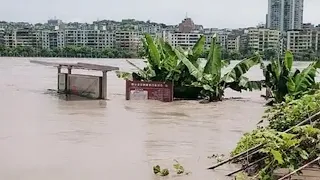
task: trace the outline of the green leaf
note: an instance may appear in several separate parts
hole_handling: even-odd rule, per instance
[[[125,80],[131,80],[132,81],[133,80],[132,75],[132,73],[119,71],[114,72],[116,73],[117,77]]]
[[[222,80],[226,82],[236,81],[240,81],[240,77],[249,71],[251,67],[255,66],[256,65],[260,64],[261,59],[259,55],[257,53],[254,57],[247,59],[245,59],[238,63],[229,73],[225,74]]]
[[[240,81],[235,81],[228,83],[225,84],[225,88],[230,88],[236,91],[242,92],[240,91],[242,90],[247,90],[251,91],[256,90],[261,90],[262,88],[262,81],[249,81],[249,79],[247,77],[241,76],[239,80]]]
[[[294,93],[296,91],[296,87],[295,83],[291,77],[289,77],[288,80],[287,84],[288,90],[290,93]]]
[[[305,150],[301,150],[300,153],[301,158],[305,159],[303,160],[308,160],[309,156],[309,155]]]
[[[309,88],[315,84],[316,68],[315,70],[314,64],[311,64],[300,73],[296,75],[295,80],[295,91],[293,92],[298,92],[307,90]]]
[[[161,169],[159,165],[155,165],[157,166],[153,166],[153,170],[154,174],[157,174],[161,172]]]
[[[201,81],[202,79],[202,74],[197,67],[193,66],[195,65],[187,59],[186,56],[176,49],[175,48],[175,52],[178,58],[188,69],[190,74],[195,77],[198,81]]]
[[[222,60],[221,63],[222,68],[226,67],[230,65],[230,60]]]
[[[293,55],[290,51],[286,51],[285,55],[284,64],[288,71],[292,71],[291,70],[293,63]]]
[[[221,59],[221,50],[220,46],[215,44],[216,40],[216,37],[213,37],[212,43],[210,48],[210,52],[208,57],[209,57],[206,65],[204,69],[204,74],[211,74],[213,78],[214,77],[215,77],[215,81],[219,82],[221,77],[222,62]]]
[[[152,38],[149,34],[146,34],[145,37],[148,49],[149,57],[149,61],[152,66],[159,66],[160,64],[160,53],[157,48],[157,47],[154,42]]]
[[[160,176],[168,176],[169,174],[169,170],[167,169],[163,169],[162,171],[161,169]]]
[[[207,85],[203,85],[203,87],[204,89],[209,91],[214,92],[214,90],[211,86]]]
[[[193,63],[197,61],[197,59],[201,56],[204,51],[205,39],[206,41],[205,36],[201,35],[201,36],[193,47],[192,50],[192,58],[191,60]]]
[[[280,152],[275,150],[271,150],[271,152],[274,158],[280,165],[284,163],[282,156]]]
[[[217,36],[215,33],[212,37],[210,48],[209,53],[207,59],[211,59],[213,55],[215,48]]]
[[[173,166],[175,170],[177,173],[177,174],[181,174],[184,173],[184,167],[178,163],[176,164],[173,165]]]

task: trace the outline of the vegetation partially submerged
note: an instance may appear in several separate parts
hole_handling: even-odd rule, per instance
[[[315,80],[317,68],[320,68],[320,61],[316,61],[308,65],[305,69],[292,71],[293,64],[294,60],[293,54],[291,52],[287,51],[283,60],[279,59],[272,59],[270,63],[266,67],[263,63],[262,65],[265,78],[265,83],[266,87],[270,89],[275,102],[279,103],[285,101],[285,96],[289,95],[294,98],[298,98],[302,95],[313,90],[319,89],[319,85],[317,84]]]
[[[190,51],[185,51],[179,47],[173,47],[167,42],[160,38],[153,39],[150,35],[146,34],[144,40],[144,47],[146,59],[145,67],[142,69],[130,62],[129,63],[138,69],[138,72],[129,73],[127,72],[118,72],[118,77],[131,80],[148,81],[160,81],[173,82],[175,89],[174,96],[177,98],[191,99],[198,98],[204,98],[213,101],[222,100],[226,88],[230,88],[236,91],[240,92],[244,90],[248,90],[261,89],[262,85],[261,81],[251,81],[246,77],[244,76],[252,67],[261,63],[261,59],[259,54],[255,54],[252,58],[242,60],[232,68],[229,72],[223,73],[224,68],[230,64],[229,61],[223,60],[221,58],[221,47],[216,42],[216,37],[213,36],[208,55],[206,58],[202,58],[205,53],[205,38],[203,35]]]
[[[244,166],[246,166],[251,163],[258,162],[248,171],[249,175],[263,179],[272,179],[273,171],[279,168],[288,168],[292,171],[302,166],[308,162],[320,156],[320,124],[318,120],[319,119],[320,105],[320,91],[316,91],[314,95],[304,95],[299,99],[294,99],[294,97],[287,96],[284,102],[268,109],[264,118],[269,124],[264,127],[260,127],[250,133],[245,134],[238,143],[237,147],[233,150],[232,155],[236,155],[259,145],[263,146],[257,153],[249,154],[242,162]],[[304,119],[313,116],[313,118],[305,124],[301,124]]]
[[[175,162],[175,164],[173,164],[173,168],[176,174],[179,175],[188,175],[191,173],[189,172],[185,172],[185,170],[183,166],[176,160],[174,160]],[[168,176],[170,173],[169,169],[165,168],[166,169],[160,169],[162,168],[158,165],[154,166],[153,167],[153,172],[155,175],[164,176]]]

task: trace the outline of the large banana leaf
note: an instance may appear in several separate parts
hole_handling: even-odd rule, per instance
[[[215,77],[214,79],[215,83],[218,83],[220,81],[221,75],[222,64],[221,55],[221,50],[220,46],[216,44],[216,38],[214,37],[213,36],[212,41],[209,54],[207,63],[204,69],[204,74],[211,74],[213,78],[214,77]]]
[[[204,51],[205,39],[206,41],[205,36],[201,35],[201,36],[193,47],[192,50],[192,54],[188,57],[193,64],[195,64],[199,57],[203,54]]]
[[[292,93],[297,93],[302,92],[307,90],[315,84],[316,69],[315,67],[316,63],[313,63],[311,64],[301,72],[300,73],[295,75],[295,77],[289,77],[288,84],[287,84],[289,92]]]
[[[186,57],[183,53],[176,49],[174,50],[178,58],[188,69],[190,74],[195,77],[198,81],[201,81],[203,76],[202,72],[200,72],[200,70]]]
[[[216,34],[214,34],[211,41],[209,54],[208,55],[207,59],[211,59],[213,55],[216,43]]]
[[[147,47],[148,47],[149,59],[148,59],[150,64],[153,66],[159,66],[160,64],[161,57],[156,45],[155,44],[152,37],[148,34],[145,35],[145,36]]]
[[[241,92],[243,90],[247,90],[251,91],[256,90],[261,90],[262,88],[262,81],[250,81],[247,77],[241,76],[239,79],[239,81],[235,81],[227,83],[226,82],[225,88],[230,88],[236,91]]]
[[[284,65],[288,71],[291,71],[293,63],[293,55],[290,51],[286,51],[284,62]]]
[[[222,60],[221,63],[222,68],[226,67],[230,65],[230,60]]]
[[[261,60],[260,56],[257,54],[251,58],[247,59],[244,60],[238,63],[229,73],[225,74],[223,78],[222,79],[223,81],[228,82],[236,81],[240,81],[241,76],[248,72],[250,68],[256,65],[260,64]]]
[[[173,47],[167,42],[164,42],[163,45],[163,51],[165,56],[163,62],[164,60],[164,65],[167,70],[169,71],[176,70],[178,63],[178,58],[174,50],[173,51]]]

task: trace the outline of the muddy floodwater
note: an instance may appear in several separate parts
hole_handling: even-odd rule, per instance
[[[249,131],[255,127],[263,113],[265,101],[259,96],[263,93],[258,91],[253,92],[237,93],[230,91],[226,91],[226,97],[238,97],[217,103],[201,104],[195,101],[178,101],[171,103],[163,103],[155,101],[125,101],[125,82],[117,78],[114,72],[108,73],[108,101],[88,100],[65,101],[51,90],[57,88],[57,72],[55,68],[29,63],[29,60],[42,60],[66,62],[88,62],[116,66],[123,70],[133,70],[124,60],[112,59],[70,59],[16,58],[0,58],[0,179],[5,180],[156,180],[160,179],[179,180],[219,180],[228,179],[224,175],[235,168],[228,165],[222,167],[215,171],[206,170],[210,165],[214,164],[214,160],[206,158],[213,154],[228,154],[232,150],[243,133]],[[152,171],[152,166],[157,165],[171,169],[174,159],[178,160],[186,170],[192,172],[187,176],[175,176],[173,172],[167,177],[161,178],[154,175]],[[253,79],[261,79],[262,75],[258,67],[251,70],[247,75]],[[73,71],[77,73],[100,74],[99,72],[79,71]],[[132,61],[141,65],[141,59]]]

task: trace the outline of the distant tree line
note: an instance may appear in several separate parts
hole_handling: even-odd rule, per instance
[[[144,57],[144,53],[141,48],[137,52],[127,51],[117,48],[108,48],[100,49],[92,48],[85,46],[78,47],[76,46],[68,46],[61,48],[54,48],[50,49],[46,48],[38,48],[27,46],[7,47],[3,45],[0,45],[0,56],[11,57],[67,57],[90,58],[139,58]],[[239,51],[222,50],[221,55],[223,60],[239,60],[250,57],[256,52],[251,49],[247,49]],[[320,57],[320,53],[312,49],[307,49],[299,54],[295,54],[295,60],[300,61],[312,61]],[[278,51],[275,49],[267,49],[264,51],[260,52],[263,59],[268,60],[275,59],[283,55],[278,55]],[[208,50],[203,53],[202,57],[204,58],[208,56],[209,50]]]
[[[68,57],[91,58],[134,58],[138,56],[138,53],[134,52],[131,52],[120,49],[115,48],[111,48],[99,49],[82,46],[81,47],[73,46],[68,46],[61,48],[54,48],[50,49],[46,48],[36,48],[28,46],[7,47],[2,45],[0,45],[0,56],[11,57]]]
[[[256,51],[252,49],[249,48],[241,51],[234,51],[222,50],[221,54],[222,58],[222,59],[229,60],[240,60],[246,58],[252,57]],[[296,61],[312,61],[316,60],[320,58],[320,52],[318,52],[312,49],[307,49],[298,54],[296,53],[294,57]],[[283,57],[283,53],[279,54],[280,52],[276,49],[265,49],[264,51],[260,51],[259,53],[263,59],[268,61],[274,59],[280,58],[281,60]],[[208,55],[206,54],[203,56],[205,57]],[[209,51],[205,52],[208,53]]]

